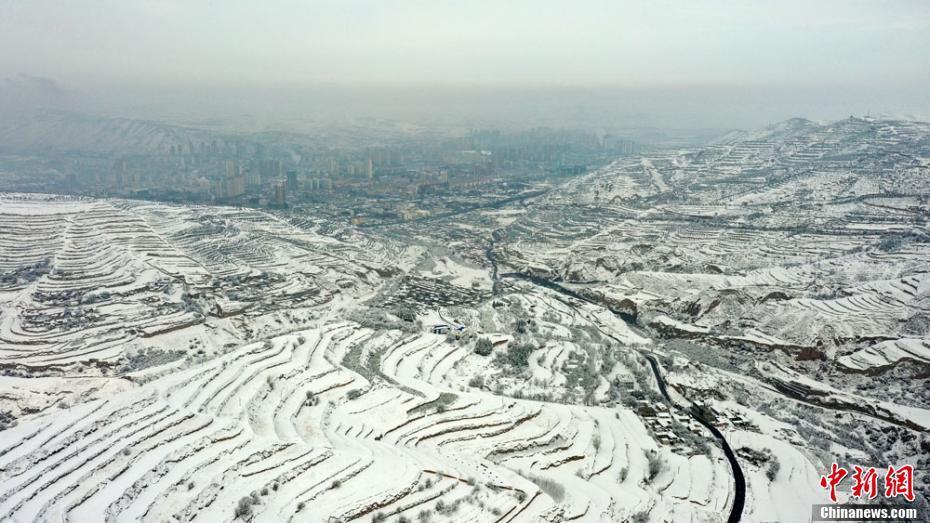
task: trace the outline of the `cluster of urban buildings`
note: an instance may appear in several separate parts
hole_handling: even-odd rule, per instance
[[[459,135],[415,136],[403,133],[379,135],[377,139],[363,132],[344,135],[336,132],[317,137],[263,134],[227,136],[208,131],[172,129],[155,148],[148,143],[116,156],[106,154],[67,154],[55,163],[58,174],[39,184],[35,177],[21,176],[24,190],[59,192],[105,197],[127,197],[166,201],[213,203],[248,207],[287,208],[321,205],[340,215],[344,210],[365,209],[364,213],[349,212],[349,219],[359,222],[408,221],[446,213],[474,205],[481,197],[490,201],[523,190],[519,185],[581,174],[624,151],[634,151],[636,144],[586,132],[543,129],[507,132],[475,131]]]

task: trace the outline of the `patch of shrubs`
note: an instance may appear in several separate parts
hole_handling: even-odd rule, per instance
[[[475,347],[474,352],[481,356],[488,356],[492,353],[493,345],[490,339],[482,337],[477,340]]]
[[[527,343],[518,343],[510,346],[505,352],[499,354],[495,360],[496,362],[520,369],[528,367],[529,363],[529,358],[535,347]]]

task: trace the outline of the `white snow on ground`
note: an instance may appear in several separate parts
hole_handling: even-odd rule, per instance
[[[923,149],[930,127],[916,123],[848,119],[828,127],[796,120],[759,133],[736,134],[698,151],[657,151],[625,157],[589,175],[573,178],[537,199],[493,210],[396,225],[385,235],[284,212],[33,195],[0,195],[0,500],[0,513],[10,520],[131,521],[325,521],[416,520],[426,511],[436,521],[721,521],[735,498],[730,468],[716,441],[690,415],[707,410],[734,450],[748,483],[744,521],[806,521],[810,505],[827,499],[817,480],[830,459],[908,461],[923,467],[930,419],[926,395],[928,260],[925,224],[927,181]],[[433,324],[461,322],[466,328],[449,336],[428,333]],[[479,340],[494,344],[489,355],[476,354]],[[670,403],[658,393],[664,374]],[[504,276],[492,286],[490,264]],[[417,247],[398,239],[409,232]]]
[[[838,358],[838,363],[850,369],[861,371],[867,371],[871,369],[888,367],[906,359],[919,362],[930,363],[930,339],[903,338],[901,339],[884,341],[851,354]]]
[[[442,256],[434,259],[434,266],[431,270],[420,272],[425,276],[437,278],[449,278],[452,284],[470,288],[477,287],[486,289],[491,287],[491,277],[487,270],[469,267],[453,261],[448,256]]]
[[[870,398],[866,400],[853,394],[844,392],[835,388],[789,370],[776,363],[760,363],[759,368],[769,376],[782,382],[799,384],[814,390],[825,401],[842,405],[866,405],[870,407],[876,416],[911,423],[925,430],[930,430],[930,409],[902,405]]]

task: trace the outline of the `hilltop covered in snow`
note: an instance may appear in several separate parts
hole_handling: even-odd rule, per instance
[[[703,149],[656,152],[622,158],[605,168],[498,206],[362,229],[304,213],[45,195],[0,193],[0,512],[13,520],[130,521],[722,521],[733,515],[748,521],[797,521],[809,518],[811,505],[829,499],[817,482],[832,462],[876,466],[914,464],[918,479],[930,474],[930,266],[930,126],[915,122],[851,119],[825,125],[797,119],[758,132],[734,133]],[[163,140],[159,132],[128,128],[126,139]],[[914,485],[925,506],[928,485]]]

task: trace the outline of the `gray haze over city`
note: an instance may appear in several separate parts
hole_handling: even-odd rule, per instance
[[[796,522],[828,519],[928,521],[930,500],[930,10],[926,1],[815,0],[489,1],[0,0],[0,521],[433,523],[437,522]]]
[[[576,125],[603,125],[622,119],[646,126],[720,129],[757,126],[796,116],[826,119],[866,113],[925,117],[930,111],[930,38],[930,12],[923,1],[713,2],[668,1],[648,2],[580,1],[569,6],[557,1],[404,2],[400,5],[374,1],[271,2],[260,6],[248,1],[209,2],[98,0],[76,3],[41,0],[26,2],[6,0],[0,6],[0,68],[5,101],[19,107],[19,100],[147,118],[229,118],[237,122],[271,126],[296,114],[328,121],[361,116],[517,125],[530,119],[550,126],[561,119]]]

